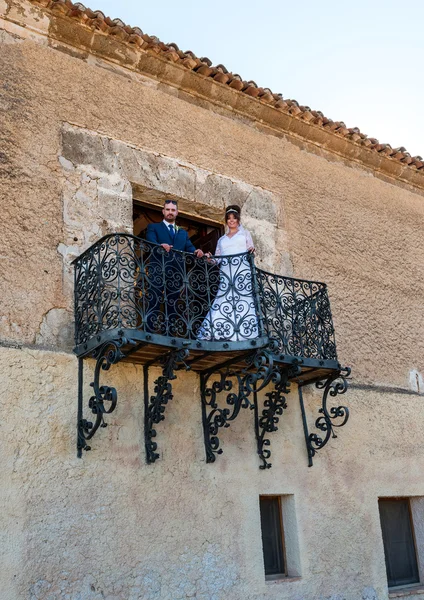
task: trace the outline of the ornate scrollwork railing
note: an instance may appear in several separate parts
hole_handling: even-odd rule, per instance
[[[104,237],[75,260],[75,337],[77,354],[82,355],[90,340],[98,340],[98,345],[105,342],[101,334],[114,330],[130,330],[144,333],[158,343],[170,346],[170,339],[176,338],[200,343],[209,350],[214,350],[213,342],[228,342],[227,348],[231,349],[240,344],[264,346],[272,339],[277,341],[278,353],[295,357],[337,360],[331,313],[325,284],[271,274],[256,267],[253,255],[247,253],[223,257],[197,258],[192,254],[172,250],[168,253],[160,246],[127,234],[113,234]]]
[[[264,317],[264,328],[268,337],[276,341],[279,353],[300,357],[320,359],[337,359],[333,323],[327,291],[327,286],[323,283],[297,279],[276,275],[256,268],[256,273],[261,311]]]
[[[168,253],[160,246],[126,234],[116,234],[104,237],[75,261],[75,296],[76,342],[77,346],[107,330],[116,329],[131,329],[166,337],[176,337],[191,340],[220,341],[225,340],[240,342],[258,337],[263,333],[259,319],[254,291],[255,275],[253,257],[247,253],[210,259],[204,258],[198,259],[192,254],[172,250]]]

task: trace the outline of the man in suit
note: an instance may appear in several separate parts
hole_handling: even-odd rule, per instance
[[[181,298],[184,287],[186,264],[184,255],[173,251],[177,250],[194,254],[198,259],[203,256],[202,250],[196,249],[190,240],[187,231],[177,227],[175,222],[178,214],[178,206],[176,200],[165,200],[162,212],[164,217],[162,222],[149,224],[147,230],[146,241],[160,245],[160,248],[152,245],[149,263],[149,287],[146,320],[147,330],[164,335],[184,335],[184,320],[177,317],[185,310]],[[160,313],[160,305],[164,301],[164,312]]]

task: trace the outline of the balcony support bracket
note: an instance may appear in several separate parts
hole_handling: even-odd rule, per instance
[[[143,369],[144,371],[144,391],[145,413],[145,439],[146,459],[147,463],[154,463],[159,457],[157,450],[157,442],[153,440],[157,436],[155,426],[165,419],[165,409],[168,403],[173,397],[171,380],[176,379],[175,371],[184,368],[188,371],[190,367],[185,362],[189,354],[188,349],[179,349],[168,353],[159,360],[162,365],[162,375],[155,380],[154,394],[150,396],[148,387],[148,370],[152,363],[146,364]]]
[[[277,431],[279,421],[287,407],[286,396],[290,391],[290,383],[289,379],[295,376],[299,371],[299,367],[295,366],[289,367],[277,364],[274,368],[271,380],[274,388],[266,392],[261,414],[260,414],[258,394],[255,388],[254,393],[255,417],[255,431],[257,443],[257,451],[261,461],[260,469],[268,469],[273,465],[267,460],[271,457],[270,443],[267,434]]]
[[[97,348],[92,357],[96,359],[93,382],[90,384],[93,389],[93,394],[89,399],[88,406],[94,416],[93,420],[86,419],[83,415],[83,358],[78,358],[78,405],[77,428],[77,457],[82,458],[82,450],[88,451],[92,448],[87,442],[94,436],[98,429],[108,427],[104,419],[104,414],[111,414],[116,408],[118,398],[116,388],[110,386],[100,385],[100,376],[103,371],[108,371],[112,365],[118,363],[125,355],[121,348],[132,341],[121,337],[116,340],[108,342]]]
[[[318,431],[310,434],[306,418],[303,396],[303,389],[304,385],[300,380],[298,388],[305,440],[308,458],[308,466],[313,466],[313,458],[317,452],[321,449],[332,439],[337,438],[335,428],[342,427],[347,423],[349,416],[349,411],[348,407],[343,405],[328,407],[329,396],[333,398],[339,395],[345,393],[348,387],[348,380],[351,370],[349,367],[340,367],[339,371],[333,373],[327,378],[315,382],[316,389],[323,390],[321,406],[319,410],[320,415],[315,422],[315,426]]]
[[[244,367],[229,364],[201,373],[200,388],[201,392],[202,414],[206,460],[209,463],[215,462],[217,455],[222,454],[218,434],[221,428],[228,428],[244,407],[255,411],[255,430],[257,442],[257,451],[262,463],[259,468],[263,469],[272,467],[268,460],[271,454],[270,441],[265,435],[278,430],[277,425],[286,405],[285,395],[289,392],[289,379],[300,373],[299,365],[290,365],[275,362],[271,347],[257,351],[246,358]],[[271,384],[274,389],[266,393],[264,403],[260,415],[258,393]],[[221,393],[225,395],[225,404],[217,402]]]

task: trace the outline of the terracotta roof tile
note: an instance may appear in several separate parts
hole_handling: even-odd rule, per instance
[[[322,112],[313,110],[307,106],[301,106],[294,100],[284,99],[282,94],[272,92],[269,88],[261,88],[253,81],[245,81],[237,74],[231,74],[222,63],[213,68],[211,60],[206,57],[199,58],[191,51],[182,52],[175,43],[165,44],[156,37],[145,34],[140,28],[127,25],[120,19],[111,19],[98,10],[94,11],[80,3],[73,3],[69,0],[29,0],[34,4],[68,17],[94,30],[99,30],[118,39],[124,43],[132,44],[148,52],[160,55],[172,62],[205,77],[213,78],[218,84],[226,85],[235,90],[257,100],[305,121],[314,126],[325,129],[338,136],[342,136],[359,145],[380,153],[414,169],[422,170],[424,166],[422,157],[411,157],[404,147],[394,149],[388,144],[381,144],[376,138],[370,138],[356,127],[347,129],[345,123],[334,121],[324,116]]]

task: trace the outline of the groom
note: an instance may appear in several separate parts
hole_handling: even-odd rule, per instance
[[[178,326],[177,320],[178,310],[177,304],[183,287],[184,277],[184,256],[171,250],[179,250],[194,254],[198,259],[203,256],[202,250],[196,249],[190,240],[187,231],[177,227],[175,223],[178,212],[178,205],[176,200],[165,200],[162,212],[164,217],[161,223],[150,223],[147,228],[146,240],[162,246],[162,251],[152,245],[149,266],[149,289],[146,325],[149,331],[161,334],[175,335],[183,332],[183,328]],[[161,316],[159,309],[163,300],[165,304],[165,315]]]

